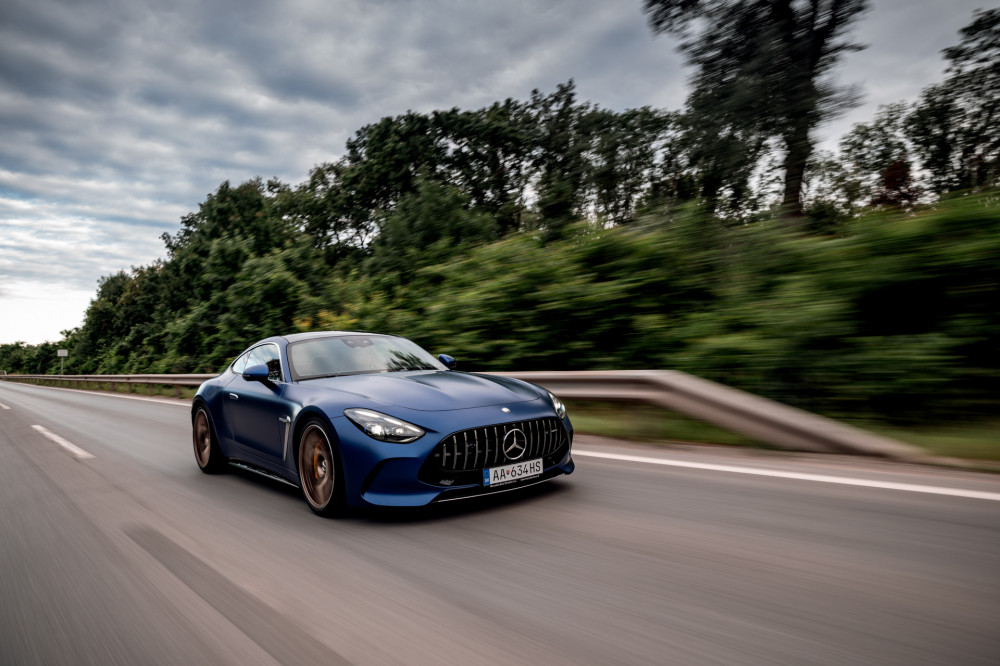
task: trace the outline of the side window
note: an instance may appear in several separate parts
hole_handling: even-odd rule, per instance
[[[242,374],[247,364],[250,353],[248,352],[242,355],[233,363],[232,368],[232,372],[238,374]]]
[[[283,381],[279,354],[277,346],[270,344],[265,344],[251,350],[247,366],[251,366],[263,364],[267,366],[268,370],[268,379],[272,381]]]

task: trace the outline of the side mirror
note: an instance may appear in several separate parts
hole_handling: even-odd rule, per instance
[[[454,370],[457,365],[456,359],[448,355],[444,354],[439,354],[438,359],[450,370]]]
[[[267,366],[263,364],[256,365],[247,367],[242,374],[242,378],[247,381],[260,381],[262,382],[267,381],[269,372]]]

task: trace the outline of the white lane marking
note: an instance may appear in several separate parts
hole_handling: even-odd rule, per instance
[[[623,461],[744,474],[790,479],[894,490],[925,493],[986,500],[1000,501],[1000,493],[914,484],[859,479],[835,476],[716,464],[695,462],[649,457],[608,453],[574,448],[573,455],[587,456],[591,457]]]
[[[119,394],[115,393],[100,391],[91,391],[61,387],[56,387],[28,384],[21,384],[21,386],[29,386],[33,388],[74,392],[83,394],[134,400],[186,407],[189,409],[192,403],[178,399],[161,399]]]
[[[5,404],[1,403],[0,404],[0,409],[6,410],[10,410],[11,408]]]
[[[39,425],[32,425],[32,428],[36,430],[44,436],[56,443],[71,453],[79,459],[90,459],[95,457],[95,456],[80,448],[58,435]]]

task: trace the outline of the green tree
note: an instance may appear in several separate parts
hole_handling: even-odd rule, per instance
[[[846,31],[866,6],[866,0],[816,0],[807,3],[790,0],[645,0],[644,4],[652,29],[681,37],[680,49],[696,69],[689,105],[697,121],[705,123],[707,133],[718,135],[724,133],[754,148],[762,137],[775,137],[783,152],[784,183],[782,205],[786,215],[801,216],[803,177],[814,146],[810,130],[851,102],[853,96],[833,85],[827,75],[845,51],[860,48],[845,38]]]
[[[961,30],[962,39],[958,45],[944,50],[945,57],[949,62],[946,81],[924,89],[916,108],[909,118],[910,136],[918,147],[922,164],[932,175],[935,188],[938,192],[994,185],[1000,177],[1000,55],[1000,8],[986,11],[977,11],[972,22]]]
[[[533,91],[530,106],[533,134],[533,166],[538,175],[535,184],[537,195],[537,209],[548,236],[553,239],[561,236],[563,228],[582,213],[586,169],[583,155],[590,138],[582,135],[581,117],[590,106],[576,104],[575,83],[571,80],[565,84],[559,84],[555,93],[543,96],[537,89]]]
[[[353,227],[379,232],[385,216],[391,213],[401,196],[414,191],[419,174],[436,177],[444,161],[445,147],[429,115],[410,111],[402,116],[382,118],[379,122],[364,126],[347,143],[347,153],[338,172],[342,197],[340,209],[353,218]]]
[[[32,348],[22,341],[0,345],[0,374],[5,372],[8,374],[25,374],[27,366],[27,358],[31,352]]]
[[[868,123],[858,123],[840,141],[841,157],[846,167],[853,175],[857,186],[852,194],[862,200],[849,202],[872,205],[912,206],[922,194],[921,188],[914,182],[912,160],[913,147],[907,135],[909,106],[906,102],[881,106],[874,119]]]
[[[445,261],[462,249],[474,243],[482,244],[497,239],[497,227],[493,218],[485,213],[470,209],[470,200],[454,186],[440,184],[426,178],[418,180],[415,191],[402,197],[392,214],[384,222],[382,231],[373,244],[369,269],[374,273],[390,273],[404,283],[421,266]]]
[[[585,186],[596,218],[606,224],[617,225],[631,221],[641,200],[647,195],[654,177],[658,154],[667,150],[666,138],[676,127],[676,115],[644,107],[618,113],[603,109],[595,108],[584,114],[580,122],[586,129],[581,133],[590,140],[586,155],[586,175]]]
[[[732,118],[717,112],[719,108],[713,109],[714,103],[696,91],[689,97],[686,112],[681,119],[684,127],[681,143],[688,157],[699,194],[707,210],[717,213],[741,209],[751,190],[750,178],[758,161],[763,157],[767,147],[767,135],[756,128],[742,126]]]
[[[350,168],[345,159],[334,163],[324,163],[312,168],[308,180],[293,189],[288,187],[275,188],[273,210],[275,215],[289,222],[292,227],[308,235],[316,248],[322,251],[327,262],[332,265],[343,259],[357,255],[369,242],[373,232],[369,210],[363,207],[344,183],[344,175]]]
[[[520,230],[525,203],[525,192],[533,172],[530,159],[533,145],[531,141],[531,118],[527,105],[516,100],[508,99],[475,111],[460,111],[456,109],[434,113],[435,126],[449,146],[445,162],[448,183],[456,187],[469,198],[472,208],[485,212],[495,219],[501,234]]]

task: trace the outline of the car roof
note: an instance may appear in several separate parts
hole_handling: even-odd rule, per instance
[[[293,342],[310,339],[314,339],[352,335],[375,335],[389,337],[397,337],[392,335],[359,331],[320,331],[316,332],[312,332],[296,333],[280,336],[289,342]]]

